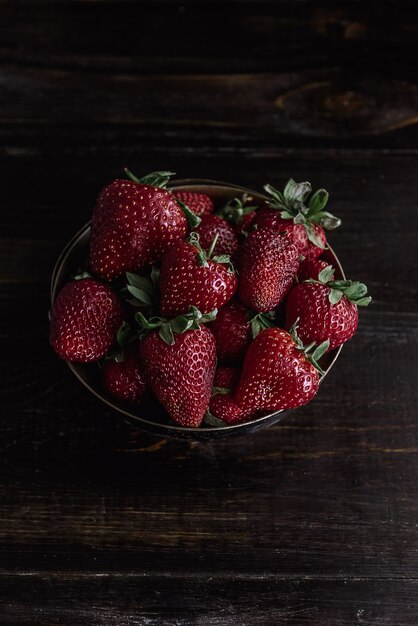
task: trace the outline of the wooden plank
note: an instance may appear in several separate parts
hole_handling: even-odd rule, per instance
[[[286,581],[265,576],[246,579],[231,577],[228,572],[220,573],[214,580],[202,572],[199,578],[187,576],[174,580],[169,576],[157,578],[153,576],[96,576],[77,572],[71,575],[53,576],[49,574],[3,576],[0,597],[4,602],[2,622],[5,626],[23,624],[50,624],[110,626],[191,626],[197,624],[209,626],[265,626],[272,624],[288,626],[415,626],[417,617],[416,597],[418,581],[373,581],[361,579],[332,581],[324,580],[299,579]]]
[[[228,131],[236,137],[241,135],[311,141],[332,139],[347,142],[362,141],[396,143],[398,130],[405,145],[416,145],[417,101],[416,73],[413,63],[404,63],[403,58],[415,58],[418,16],[408,3],[401,12],[395,4],[369,5],[330,3],[303,4],[283,3],[243,4],[238,12],[235,3],[222,3],[222,19],[212,3],[182,6],[146,3],[142,8],[140,21],[125,19],[129,4],[114,13],[112,3],[97,3],[17,4],[8,2],[3,4],[4,18],[0,25],[0,58],[2,62],[2,90],[0,94],[0,121],[2,125],[45,124],[79,125],[127,125],[154,130],[157,137],[163,132],[191,131],[200,138],[203,132]],[[161,11],[170,22],[171,30],[159,37]],[[209,33],[216,33],[216,47],[211,36],[201,37],[202,23]],[[17,40],[23,41],[25,45],[15,46]]]

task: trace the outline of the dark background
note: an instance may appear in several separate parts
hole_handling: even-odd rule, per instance
[[[341,625],[418,625],[418,421],[417,203],[418,199],[418,9],[416,3],[361,1],[193,2],[9,1],[0,4],[0,89],[1,333],[0,624],[187,626]],[[49,280],[56,257],[67,240],[88,220],[98,191],[126,166],[139,173],[167,167],[182,177],[212,178],[260,188],[265,181],[282,186],[289,176],[329,189],[331,210],[342,218],[343,228],[330,239],[350,277],[366,281],[375,302],[361,314],[359,331],[344,351],[315,401],[273,428],[249,437],[210,444],[152,441],[123,425],[87,393],[48,347]]]

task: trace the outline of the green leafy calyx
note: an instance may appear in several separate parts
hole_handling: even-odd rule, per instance
[[[189,227],[193,229],[198,227],[199,226],[201,222],[201,218],[191,211],[191,209],[181,200],[177,198],[175,198],[176,202],[178,203],[184,214],[188,223]]]
[[[197,259],[200,266],[208,267],[208,261],[211,260],[217,263],[224,264],[228,266],[228,271],[234,272],[234,268],[230,259],[230,256],[226,254],[212,256],[219,236],[219,233],[216,234],[210,246],[207,251],[203,250],[200,243],[200,238],[198,233],[193,231],[189,234],[188,242],[194,246],[198,250]]]
[[[130,180],[136,183],[162,188],[166,188],[171,176],[175,175],[175,173],[168,171],[158,171],[150,173],[140,178],[136,176],[128,169],[124,167],[124,172]]]
[[[366,306],[371,302],[372,298],[367,295],[368,290],[365,284],[357,281],[347,280],[332,280],[332,277],[334,270],[331,266],[327,266],[318,274],[318,280],[311,279],[304,282],[316,284],[326,285],[329,289],[329,302],[333,305],[338,303],[343,296],[358,306]]]
[[[153,309],[156,305],[158,300],[158,287],[159,271],[156,267],[152,267],[150,276],[149,278],[141,276],[132,272],[126,272],[127,285],[121,291],[122,296],[126,299],[126,301],[135,306]]]
[[[275,311],[264,313],[259,313],[250,311],[248,315],[251,325],[251,329],[252,337],[255,338],[264,329],[273,327],[275,324]]]
[[[318,225],[327,230],[332,230],[340,226],[341,220],[330,213],[324,210],[329,198],[328,192],[324,189],[320,189],[311,195],[312,191],[312,186],[308,181],[297,183],[292,179],[290,179],[282,192],[278,190],[270,184],[265,185],[264,188],[270,198],[268,203],[270,207],[279,210],[282,218],[291,220],[296,224],[300,224],[305,227],[309,240],[320,248],[324,248],[322,241],[317,236],[314,229],[314,225]]]
[[[159,335],[163,341],[170,345],[174,345],[175,341],[175,334],[182,334],[190,330],[199,330],[202,323],[206,323],[215,320],[217,313],[217,308],[206,314],[202,314],[197,307],[191,306],[188,312],[180,315],[170,320],[160,317],[155,316],[148,319],[140,312],[136,313],[135,318],[140,328],[140,333],[141,337],[148,333],[149,331],[159,329]]]
[[[328,349],[330,344],[330,340],[327,340],[318,345],[314,341],[306,346],[305,346],[297,334],[297,330],[299,322],[299,317],[297,319],[289,330],[289,333],[292,337],[296,345],[296,349],[304,354],[305,358],[310,362],[311,362],[321,375],[324,375],[324,371],[321,367],[318,362],[320,359]]]
[[[249,194],[245,193],[240,197],[234,197],[227,202],[221,209],[216,212],[218,216],[222,217],[227,221],[234,226],[239,224],[244,216],[256,211],[259,206],[246,203],[252,202],[253,198]]]

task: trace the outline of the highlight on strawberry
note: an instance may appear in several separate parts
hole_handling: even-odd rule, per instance
[[[270,184],[264,185],[265,194],[241,194],[222,201],[195,188],[171,188],[172,171],[157,171],[140,178],[125,169],[126,179],[117,179],[100,192],[93,214],[88,262],[58,293],[51,311],[50,344],[58,356],[67,361],[87,364],[85,368],[96,368],[104,394],[135,411],[147,411],[150,416],[161,406],[168,422],[187,428],[218,428],[246,423],[276,412],[303,406],[313,399],[336,349],[353,337],[358,325],[358,310],[372,301],[363,282],[345,280],[325,236],[342,222],[326,209],[329,197],[324,188],[312,193],[310,182],[297,183],[291,178],[281,192]]]

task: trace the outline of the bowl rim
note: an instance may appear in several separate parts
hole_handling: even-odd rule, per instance
[[[191,438],[198,439],[200,435],[222,436],[222,434],[242,434],[249,429],[252,431],[256,430],[264,424],[268,426],[278,422],[282,417],[295,409],[283,409],[250,421],[237,424],[221,426],[201,426],[194,428],[179,426],[169,423],[155,422],[130,412],[127,408],[114,403],[109,397],[101,394],[81,376],[75,363],[69,361],[65,361],[69,368],[86,389],[101,401],[117,412],[122,414],[141,431],[141,425],[149,426],[146,432],[153,434],[159,433],[166,437],[170,437],[170,432],[178,436],[182,434]],[[168,190],[183,187],[198,187],[203,185],[231,189],[256,196],[267,201],[268,195],[240,185],[209,179],[190,179],[173,179],[168,186]],[[57,279],[62,267],[78,241],[91,227],[91,220],[89,220],[69,240],[59,255],[52,272],[50,290],[51,308],[57,296],[58,286]],[[320,385],[334,365],[343,347],[339,346],[319,382]],[[328,243],[328,248],[343,279],[346,279],[345,274],[340,262],[332,247]]]

